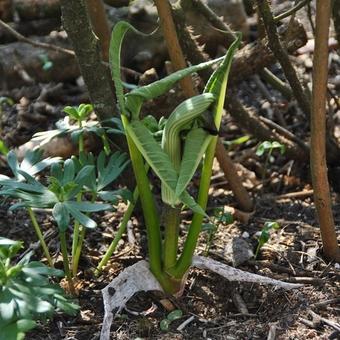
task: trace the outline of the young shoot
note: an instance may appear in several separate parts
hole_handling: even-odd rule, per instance
[[[278,230],[280,227],[279,223],[275,221],[266,221],[261,231],[260,235],[258,239],[258,243],[255,254],[255,259],[257,259],[260,249],[262,248],[264,244],[268,242],[270,238],[270,232],[274,230]]]
[[[274,162],[274,158],[273,158],[272,154],[274,150],[279,150],[282,156],[285,152],[285,145],[282,144],[276,141],[270,142],[272,141],[264,141],[258,146],[256,151],[256,155],[260,157],[267,153],[263,172],[262,177],[262,182],[264,181],[267,170],[269,163],[270,162]]]
[[[207,232],[207,236],[206,247],[204,252],[204,256],[208,256],[208,255],[216,233],[220,224],[226,225],[231,224],[233,223],[233,219],[232,215],[228,212],[224,212],[223,206],[222,208],[218,208],[214,209],[214,213],[212,219],[211,217],[211,222],[202,225],[202,231],[206,231]]]

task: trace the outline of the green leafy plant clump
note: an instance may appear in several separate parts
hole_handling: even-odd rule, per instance
[[[42,159],[42,151],[37,150],[27,153],[21,164],[13,151],[9,152],[7,157],[8,163],[15,177],[0,176],[0,195],[16,199],[17,203],[13,204],[10,209],[26,208],[28,212],[39,240],[50,266],[53,267],[52,258],[43,237],[42,232],[34,212],[35,208],[50,209],[53,217],[58,227],[59,236],[64,265],[65,273],[69,282],[70,290],[74,292],[72,277],[77,275],[79,260],[86,229],[93,229],[98,225],[88,214],[105,210],[112,210],[120,199],[132,199],[129,191],[124,189],[108,190],[108,186],[121,174],[129,162],[126,154],[117,152],[107,157],[103,150],[96,159],[92,154],[80,153],[79,157],[74,157],[63,162],[58,158],[48,158]],[[66,234],[73,219],[74,223],[72,251],[72,272],[71,274],[68,256]],[[47,185],[42,184],[37,177],[38,173],[50,167]],[[89,194],[93,199],[88,199]],[[97,202],[98,198],[103,202]]]
[[[240,34],[230,47],[224,57],[178,71],[160,80],[145,86],[132,89],[129,93],[124,94],[122,81],[120,77],[120,53],[122,41],[126,33],[130,30],[137,34],[142,34],[126,22],[118,22],[113,30],[110,47],[110,62],[113,80],[115,84],[116,94],[129,149],[131,161],[135,176],[147,231],[150,269],[162,286],[164,290],[172,294],[180,291],[186,273],[190,266],[203,221],[207,216],[205,211],[207,203],[213,159],[217,140],[217,135],[221,121],[229,71],[233,56],[240,42]],[[143,122],[140,117],[140,111],[144,102],[155,98],[170,90],[179,80],[193,73],[219,63],[220,64],[214,72],[205,87],[203,93],[188,99],[179,104],[171,114],[164,125],[152,119]],[[164,207],[164,234],[161,233],[161,224],[151,189],[151,184],[147,175],[148,165],[161,181],[162,199]],[[182,252],[178,256],[178,247],[180,212],[185,207],[191,209],[194,214]],[[194,174],[203,160],[199,193],[196,201],[189,193],[188,188]],[[162,126],[162,137],[160,141],[157,129]],[[206,126],[207,122],[213,122],[213,128]]]
[[[18,263],[13,263],[13,260],[22,247],[22,243],[18,241],[14,241],[6,238],[0,237],[0,340],[19,340],[24,338],[26,332],[30,330],[36,326],[36,321],[43,321],[53,316],[54,313],[61,311],[71,315],[77,313],[79,306],[67,297],[61,287],[50,282],[50,277],[61,277],[65,274],[60,270],[49,268],[40,262],[34,261],[30,261],[31,253],[26,254]]]

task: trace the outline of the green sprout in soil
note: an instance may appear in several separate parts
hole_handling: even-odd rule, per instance
[[[278,230],[280,227],[279,223],[275,221],[267,221],[261,231],[260,235],[258,239],[258,243],[255,254],[255,259],[257,258],[260,250],[263,246],[263,245],[269,241],[270,237],[270,232],[273,230]]]

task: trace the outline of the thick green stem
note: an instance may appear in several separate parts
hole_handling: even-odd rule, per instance
[[[27,208],[29,215],[36,233],[44,253],[44,254],[46,257],[50,267],[54,267],[52,259],[47,246],[43,237],[40,227],[38,223],[35,215],[32,209],[31,208]]]
[[[72,258],[74,258],[77,247],[78,242],[79,238],[79,231],[80,223],[76,220],[75,219],[74,226],[73,234],[72,249]]]
[[[77,276],[79,261],[81,253],[83,243],[85,236],[85,228],[83,225],[80,230],[80,236],[78,239],[78,240],[74,256],[72,259],[72,272],[74,277],[76,277]]]
[[[96,269],[95,274],[97,276],[99,275],[102,269],[107,263],[115,250],[117,246],[119,241],[121,238],[127,227],[128,222],[130,219],[135,206],[137,200],[139,196],[138,188],[136,187],[133,194],[133,201],[129,202],[127,209],[120,224],[117,232],[115,236],[104,256],[98,265]]]
[[[155,276],[160,282],[163,281],[161,277],[163,276],[161,262],[162,247],[161,240],[160,227],[157,209],[156,208],[154,198],[150,189],[150,185],[144,165],[144,162],[142,156],[131,138],[127,134],[126,136],[131,160],[137,184],[146,225],[148,244],[150,269]],[[126,117],[122,115],[122,120],[124,127],[129,123]]]
[[[192,261],[192,257],[194,253],[204,217],[205,216],[195,213],[193,217],[192,221],[186,241],[184,245],[183,251],[176,265],[170,272],[174,277],[178,278],[182,278],[187,271],[190,267]],[[217,137],[213,137],[213,138],[208,147],[204,161],[203,166],[200,184],[198,197],[197,201],[204,211],[207,205],[210,182],[212,172],[212,168],[217,141]]]
[[[78,145],[78,149],[79,153],[84,151],[84,137],[82,132],[79,137]],[[82,123],[80,119],[78,122],[78,124],[80,129],[82,129]]]
[[[71,252],[72,258],[72,262],[73,264],[75,254],[76,252],[77,247],[79,238],[79,232],[80,224],[78,220],[75,220],[74,225],[73,233],[72,250],[72,254]],[[81,202],[82,198],[82,194],[80,192],[77,196],[77,202]]]
[[[75,290],[72,277],[70,270],[68,257],[67,248],[66,237],[65,232],[59,232],[59,236],[62,254],[64,267],[65,275],[69,285],[69,289],[72,295],[73,294],[74,295],[75,294]]]
[[[167,272],[167,270],[175,266],[177,258],[178,242],[179,231],[180,215],[180,209],[177,207],[174,208],[168,205],[165,205],[164,217],[165,223],[164,248],[163,260],[164,262],[164,271]]]
[[[104,133],[101,137],[103,145],[103,146],[104,151],[107,157],[108,155],[109,157],[111,150],[108,139],[107,135]]]

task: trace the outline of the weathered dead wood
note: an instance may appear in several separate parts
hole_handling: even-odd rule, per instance
[[[62,81],[72,80],[79,76],[79,68],[72,56],[40,48],[34,47],[26,43],[18,42],[0,46],[0,88],[6,89],[22,86],[34,82],[48,82],[52,80],[57,82]],[[66,46],[66,40],[59,37],[55,38],[39,38],[38,41],[61,46]],[[44,64],[43,59],[44,57],[52,62],[52,67],[47,70],[42,69]]]
[[[13,0],[13,9],[18,15],[21,21],[46,18],[55,18],[60,17],[61,12],[60,11],[60,0]]]
[[[231,70],[230,77],[230,81],[232,85],[239,83],[248,77],[261,71],[263,68],[272,64],[276,61],[275,57],[268,45],[267,39],[263,39],[246,45],[236,54]],[[284,41],[288,53],[292,53],[307,43],[307,36],[302,24],[296,21],[290,26],[289,33],[285,34],[285,30],[281,30],[280,38]]]
[[[41,19],[23,22],[13,22],[9,23],[10,27],[19,33],[26,36],[34,35],[35,36],[43,36],[49,34],[51,31],[59,28],[61,24],[60,18],[50,18],[46,19]],[[4,44],[16,41],[16,38],[4,28],[0,27],[0,44]]]
[[[6,21],[8,21],[12,20],[12,0],[0,0],[0,19]]]

